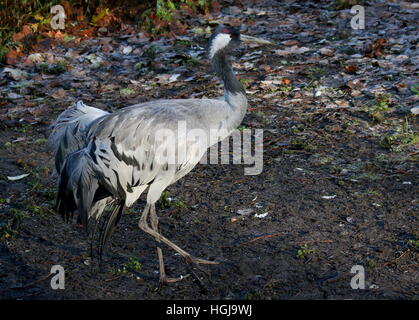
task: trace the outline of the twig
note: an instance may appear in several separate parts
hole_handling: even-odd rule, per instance
[[[383,264],[383,266],[385,266],[389,265],[393,263],[396,263],[398,261],[409,252],[410,252],[410,249],[407,249],[407,250],[403,252],[400,256],[390,261]]]
[[[110,282],[118,279],[122,277],[122,275],[120,275],[113,278],[103,280],[106,282]]]
[[[12,287],[11,289],[19,290],[21,289],[25,289],[34,285],[41,282],[47,280],[50,276],[51,278],[52,274],[48,274],[48,275],[43,277],[28,284],[22,286],[16,287]]]
[[[307,241],[304,241],[295,243],[298,245],[306,244],[319,243],[331,243],[334,241],[330,240],[311,240]]]
[[[273,234],[269,234],[257,237],[239,244],[230,246],[220,246],[223,248],[233,247],[237,247],[245,245],[262,239],[270,238],[278,236],[283,235],[283,233],[275,233]]]

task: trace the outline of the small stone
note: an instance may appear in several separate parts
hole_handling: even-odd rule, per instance
[[[13,92],[11,92],[8,94],[8,98],[13,100],[16,99],[22,98],[22,96]]]
[[[322,55],[327,56],[334,56],[335,52],[335,50],[331,48],[321,48],[319,51]]]
[[[415,107],[411,109],[410,108],[410,112],[415,115],[418,115],[419,113],[419,107]]]
[[[133,51],[133,47],[131,46],[126,46],[128,47],[124,47],[122,52],[124,53],[122,54],[128,55]]]
[[[245,209],[239,209],[237,212],[237,214],[242,215],[248,215],[252,213],[253,211],[253,209],[252,208],[249,208]]]

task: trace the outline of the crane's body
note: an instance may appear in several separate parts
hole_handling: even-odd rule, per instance
[[[115,208],[108,220],[100,240],[103,246],[118,222],[125,206],[131,206],[148,187],[147,203],[140,220],[139,227],[154,237],[159,242],[163,242],[181,254],[188,262],[199,263],[217,263],[212,261],[194,258],[158,232],[158,220],[155,210],[155,204],[167,186],[171,185],[191,171],[200,160],[208,147],[229,135],[241,122],[247,110],[247,101],[243,87],[236,78],[227,60],[227,55],[233,47],[239,43],[239,33],[231,27],[220,26],[210,40],[209,56],[217,74],[224,81],[225,91],[224,99],[180,99],[151,101],[127,107],[111,113],[87,106],[80,102],[62,113],[55,124],[50,140],[55,152],[56,162],[56,169],[59,175],[59,184],[57,200],[58,211],[67,219],[78,211],[79,219],[86,227],[91,218],[99,219],[106,205],[113,203]],[[165,130],[178,132],[181,121],[188,130],[198,130],[208,134],[209,139],[198,139],[194,141],[187,141],[175,134],[163,142],[158,139],[158,133]],[[160,266],[160,282],[176,281],[181,278],[170,279],[166,277],[161,248],[157,247]],[[166,146],[176,154],[174,163],[167,161],[158,150]],[[180,156],[180,149],[186,152]],[[151,228],[147,222],[150,217]]]

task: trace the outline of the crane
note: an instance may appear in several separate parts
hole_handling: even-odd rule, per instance
[[[178,281],[185,277],[170,278],[166,275],[161,243],[165,244],[181,255],[188,263],[199,264],[217,264],[217,262],[194,257],[161,234],[158,229],[158,218],[155,205],[166,188],[190,172],[200,160],[208,148],[229,135],[239,126],[245,115],[248,104],[244,89],[236,77],[229,62],[229,55],[242,41],[249,42],[269,43],[265,40],[239,34],[238,30],[228,25],[219,25],[209,39],[208,57],[216,74],[224,84],[224,99],[175,99],[151,101],[130,106],[111,113],[85,105],[81,100],[61,113],[53,125],[49,141],[55,156],[55,167],[58,175],[57,210],[67,222],[77,212],[79,221],[86,227],[92,219],[98,221],[107,206],[113,207],[99,236],[99,251],[101,256],[105,245],[120,219],[124,209],[133,205],[143,192],[147,189],[147,202],[139,220],[139,228],[156,239],[161,284]],[[186,141],[178,135],[167,136],[165,141],[159,140],[159,132],[178,131],[180,121],[190,130],[199,130],[210,135],[217,132],[215,139],[198,139],[194,142]],[[176,161],[168,161],[170,152],[176,156]]]

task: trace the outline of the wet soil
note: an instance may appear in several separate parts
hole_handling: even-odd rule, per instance
[[[413,20],[414,11],[382,3],[371,12],[372,18],[391,11],[385,25],[369,23],[364,34],[348,27],[349,10],[335,10],[326,3],[306,2],[282,5],[273,1],[261,1],[246,8],[236,7],[225,13],[225,19],[242,19],[248,34],[275,41],[273,45],[239,49],[234,66],[240,78],[246,80],[250,108],[243,122],[243,128],[264,129],[264,165],[262,173],[252,176],[244,176],[245,165],[197,165],[191,173],[167,189],[172,205],[157,204],[161,233],[195,256],[221,262],[219,264],[192,269],[196,275],[158,290],[158,263],[154,240],[137,227],[145,196],[126,212],[110,241],[101,270],[96,259],[88,259],[90,239],[77,224],[66,224],[54,210],[55,178],[52,174],[53,162],[45,141],[50,133],[49,124],[72,102],[82,99],[88,104],[111,111],[138,102],[162,98],[221,95],[222,91],[212,76],[204,78],[209,69],[204,58],[195,63],[186,62],[178,73],[168,61],[167,70],[159,71],[161,60],[143,72],[134,69],[136,58],[116,56],[97,69],[76,60],[87,50],[100,50],[100,39],[85,40],[73,48],[78,51],[71,69],[62,74],[47,77],[37,74],[30,78],[35,81],[20,100],[4,99],[0,135],[0,203],[2,239],[0,243],[0,298],[5,299],[413,299],[418,297],[417,206],[417,150],[414,144],[397,140],[390,148],[383,142],[407,121],[409,130],[414,130],[417,120],[410,112],[418,100],[410,90],[400,93],[394,86],[401,82],[409,84],[418,71],[411,50],[417,43],[406,41],[404,53],[387,52],[391,57],[406,54],[411,60],[410,64],[398,66],[398,74],[390,78],[377,63],[392,60],[381,56],[364,58],[365,44],[380,38],[399,39],[415,31],[402,28],[403,21]],[[191,273],[191,267],[170,249],[163,247],[168,275],[174,277]],[[374,90],[380,84],[394,101],[382,114],[385,119],[378,119],[364,108],[376,102]],[[362,43],[353,46],[360,57],[344,53],[339,57],[318,54],[318,49],[327,45],[335,49],[351,41],[358,36]],[[50,284],[50,269],[57,264],[65,268],[65,290],[52,290]],[[351,269],[355,264],[365,267],[365,289],[351,289]],[[299,47],[309,47],[312,52],[282,56],[274,51],[290,48],[282,42],[297,39]],[[154,85],[157,74],[182,73],[176,82]],[[346,62],[357,58],[359,74],[342,76]],[[189,52],[192,44],[167,41],[155,44]],[[346,83],[362,77],[364,85],[358,96]],[[126,96],[118,90],[134,85],[130,80],[139,81],[135,94]],[[127,38],[115,36],[109,41],[115,47],[127,45]],[[322,86],[338,91],[341,96],[320,93]],[[191,41],[205,46],[205,37],[194,35]],[[21,180],[11,181],[6,176],[16,176],[24,173],[31,173]],[[58,47],[49,52],[65,55],[69,48]],[[255,60],[246,59],[245,53],[260,51]],[[249,215],[239,215],[238,210],[253,209]],[[15,90],[4,83],[2,93]],[[142,265],[131,267],[130,256]],[[150,43],[133,43],[140,48]],[[197,77],[192,81],[184,81],[193,75]],[[283,82],[279,85],[272,83],[275,79]],[[41,104],[42,110],[32,112]],[[250,61],[248,69],[242,65]]]

